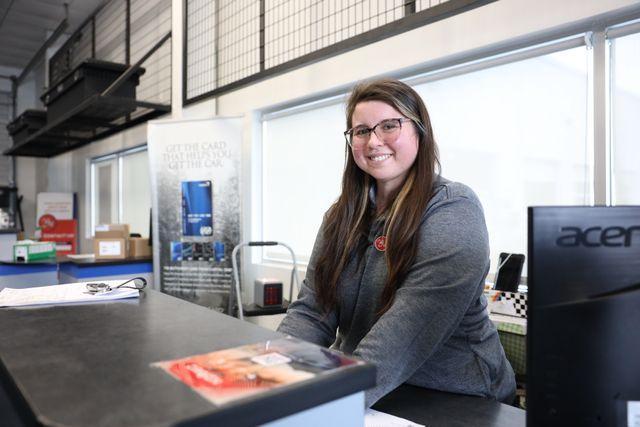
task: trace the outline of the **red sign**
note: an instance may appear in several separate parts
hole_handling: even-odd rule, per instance
[[[55,219],[52,215],[45,214],[40,218],[38,222],[41,228],[41,241],[56,242],[56,251],[57,255],[75,254],[77,249],[77,220],[74,219],[60,220]]]

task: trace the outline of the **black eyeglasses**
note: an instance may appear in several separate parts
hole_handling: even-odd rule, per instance
[[[140,290],[146,287],[147,283],[146,279],[142,277],[136,277],[126,281],[115,287],[111,287],[111,286],[105,283],[87,283],[86,286],[88,292],[92,294],[98,294],[110,292],[116,289],[123,288],[136,289]],[[130,283],[133,285],[125,286]]]
[[[403,122],[412,121],[411,119],[405,118],[389,118],[381,121],[372,127],[368,127],[363,125],[356,126],[344,132],[346,142],[353,148],[359,148],[368,142],[372,132],[382,141],[387,143],[395,141],[398,137]]]

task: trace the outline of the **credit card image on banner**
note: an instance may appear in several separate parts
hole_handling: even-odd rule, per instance
[[[203,181],[184,181],[181,183],[182,191],[182,234],[185,236],[210,236],[213,234],[212,217],[212,184],[208,179]]]
[[[182,261],[183,259],[183,246],[182,242],[178,241],[172,241],[171,244],[171,261]]]
[[[171,241],[171,261],[190,261],[194,259],[194,242]]]

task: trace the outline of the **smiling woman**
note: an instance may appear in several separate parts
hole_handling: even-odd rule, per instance
[[[411,122],[407,117],[393,118],[401,115],[395,108],[381,101],[365,101],[358,104],[353,111],[352,122],[356,125],[351,131],[350,139],[354,160],[358,167],[376,180],[376,208],[379,213],[383,212],[392,196],[400,187],[405,180],[410,169],[416,158],[418,150],[418,135],[414,125],[409,125],[402,128],[402,121]],[[372,127],[368,127],[371,121],[375,123]]]
[[[317,237],[298,300],[291,304],[279,330],[302,339],[341,350],[375,364],[377,368],[377,386],[366,393],[368,406],[404,382],[428,388],[487,397],[507,402],[513,399],[515,388],[514,374],[506,359],[495,328],[488,318],[483,288],[489,265],[488,237],[481,204],[472,190],[462,184],[451,182],[440,176],[437,150],[428,112],[421,98],[412,88],[397,80],[381,79],[356,85],[346,105],[346,159],[340,196],[327,212]]]

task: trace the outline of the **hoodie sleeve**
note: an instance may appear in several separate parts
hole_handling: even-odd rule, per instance
[[[279,332],[287,334],[303,340],[317,344],[328,348],[335,341],[338,324],[337,314],[335,309],[326,314],[319,305],[316,296],[315,285],[313,281],[316,261],[322,242],[323,226],[318,233],[307,269],[305,278],[302,284],[297,300],[290,304],[289,308],[285,317],[277,329]]]

